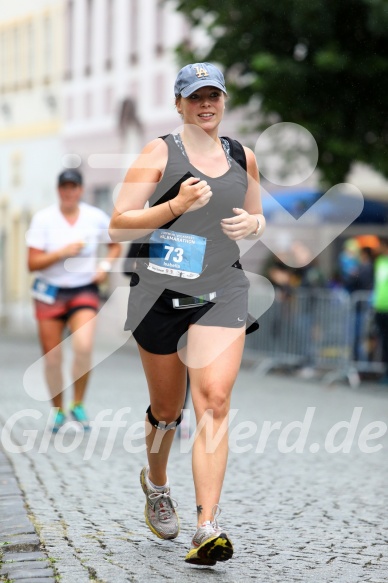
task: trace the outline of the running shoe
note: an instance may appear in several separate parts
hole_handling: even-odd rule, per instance
[[[218,525],[217,517],[222,512],[217,504],[213,509],[213,521],[206,521],[198,528],[192,540],[192,547],[186,556],[185,561],[191,564],[212,566],[218,561],[226,561],[233,557],[233,546],[228,536]]]
[[[170,495],[170,489],[166,488],[162,491],[158,491],[151,486],[148,477],[148,467],[144,467],[141,472],[140,477],[140,481],[143,491],[146,496],[146,503],[144,512],[146,523],[152,532],[161,539],[172,539],[178,536],[180,528],[178,515],[175,510],[177,503]]]
[[[51,427],[53,433],[57,433],[61,428],[64,424],[66,420],[66,417],[64,413],[61,409],[58,409],[55,414],[53,422],[52,429]]]
[[[74,403],[70,409],[70,413],[74,420],[81,424],[84,430],[89,430],[90,428],[89,421],[82,403]]]

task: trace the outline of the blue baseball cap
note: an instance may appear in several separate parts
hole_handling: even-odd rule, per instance
[[[204,62],[206,63],[197,63],[187,65],[180,70],[176,79],[174,90],[176,98],[180,95],[185,98],[187,97],[200,88],[206,86],[212,86],[221,90],[226,94],[227,94],[224,77],[220,70],[212,64]]]

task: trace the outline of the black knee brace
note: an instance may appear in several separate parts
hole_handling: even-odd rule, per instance
[[[149,406],[146,412],[149,422],[156,428],[160,430],[164,430],[164,431],[176,429],[177,426],[181,423],[182,419],[182,414],[174,421],[168,424],[167,424],[163,421],[158,421],[153,415],[151,411],[151,406]]]

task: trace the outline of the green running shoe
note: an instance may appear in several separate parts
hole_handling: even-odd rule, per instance
[[[84,430],[90,430],[90,428],[89,421],[82,403],[74,403],[70,409],[70,413],[74,420],[81,424]]]
[[[53,433],[57,433],[65,423],[66,419],[66,417],[62,409],[58,409],[56,413],[54,418],[52,427],[51,429]]]

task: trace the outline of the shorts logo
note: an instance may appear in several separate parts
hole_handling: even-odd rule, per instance
[[[203,67],[195,66],[196,74],[197,77],[200,78],[204,77],[209,76],[209,74],[205,68]]]

